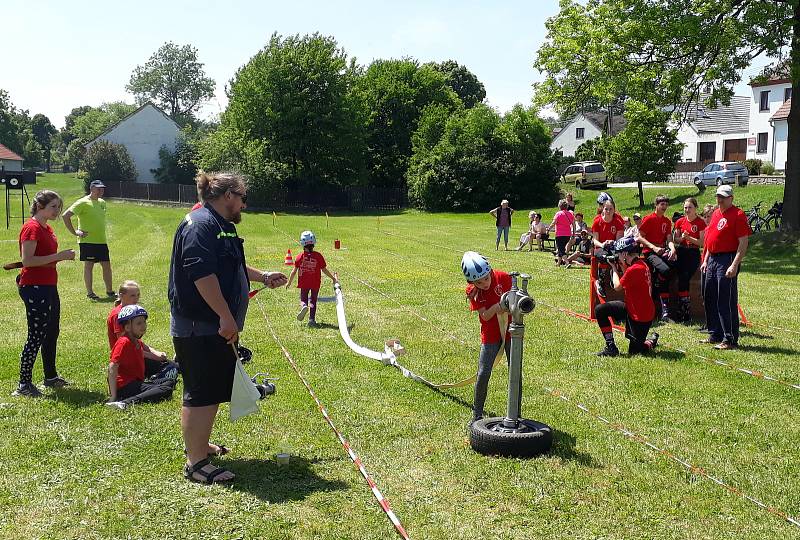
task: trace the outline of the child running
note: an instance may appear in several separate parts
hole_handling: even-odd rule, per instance
[[[315,319],[318,295],[321,284],[321,272],[332,279],[334,283],[338,283],[337,279],[327,268],[324,257],[318,252],[314,251],[316,240],[313,231],[302,231],[300,238],[300,243],[304,251],[296,257],[293,269],[287,281],[286,288],[289,288],[295,275],[298,274],[298,281],[297,288],[300,288],[300,310],[297,315],[297,320],[302,321],[309,312],[308,326],[314,328],[319,326]]]
[[[510,342],[507,335],[508,322],[505,329],[506,333],[505,338],[501,333],[498,315],[505,311],[499,302],[502,294],[510,290],[512,283],[511,277],[508,273],[498,270],[492,270],[488,260],[477,252],[468,251],[463,254],[461,267],[467,283],[466,294],[470,304],[470,310],[478,312],[481,329],[481,346],[474,392],[473,417],[472,422],[482,419],[489,381],[495,360],[503,346],[508,361],[510,361]]]
[[[124,335],[124,331],[118,320],[118,315],[123,307],[138,304],[140,299],[140,286],[136,281],[126,280],[120,286],[118,290],[118,299],[107,318],[107,332],[110,350],[113,351],[116,342],[120,336]],[[145,366],[145,377],[161,378],[169,375],[171,379],[177,377],[178,365],[167,360],[167,354],[142,343]]]
[[[144,402],[154,402],[169,398],[176,384],[175,378],[160,378],[145,382],[144,344],[140,341],[147,328],[147,311],[137,304],[122,307],[117,317],[118,323],[122,326],[124,334],[117,339],[111,354],[108,375],[110,398],[106,405],[113,408],[124,409],[133,404]]]

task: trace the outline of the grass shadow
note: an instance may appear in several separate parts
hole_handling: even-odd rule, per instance
[[[747,253],[742,263],[742,271],[753,274],[800,275],[800,243],[797,236],[777,231],[764,232],[751,236]]]
[[[108,399],[107,395],[99,392],[72,387],[61,387],[63,388],[54,389],[52,393],[46,394],[48,398],[57,401],[62,402],[72,407],[85,407],[104,403]]]
[[[471,412],[473,408],[473,403],[465,400],[457,396],[452,395],[437,388],[433,388],[425,385],[425,387],[437,394],[448,399],[457,404],[468,409]],[[484,410],[484,416],[491,417],[502,416],[494,411]]]
[[[273,460],[245,459],[226,459],[223,466],[232,471],[237,477],[231,488],[233,490],[247,492],[266,502],[277,503],[302,500],[315,492],[341,490],[349,489],[351,486],[345,482],[328,480],[320,476],[310,468],[315,461],[292,455],[288,464],[282,466]]]
[[[737,348],[742,351],[750,351],[765,354],[777,354],[791,356],[800,355],[800,350],[790,348],[774,346],[748,345],[741,345]]]
[[[775,336],[764,334],[748,329],[749,330],[744,330],[740,332],[740,337],[743,336],[752,337],[752,338],[768,340],[773,340]]]
[[[571,434],[553,428],[553,442],[550,454],[564,460],[574,461],[585,467],[598,468],[601,467],[596,461],[591,454],[581,452],[576,449],[576,438]]]
[[[682,359],[686,357],[685,353],[674,350],[667,350],[662,348],[658,348],[648,356],[661,360],[672,361],[677,361]]]

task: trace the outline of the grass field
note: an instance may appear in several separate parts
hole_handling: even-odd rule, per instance
[[[277,395],[262,403],[261,411],[232,425],[224,407],[212,439],[233,449],[221,461],[238,475],[233,487],[195,485],[182,479],[182,445],[178,423],[179,399],[118,412],[105,408],[107,356],[105,318],[112,305],[86,300],[78,262],[58,265],[62,313],[58,361],[60,373],[75,384],[38,400],[12,398],[25,331],[24,312],[10,272],[4,274],[0,297],[0,538],[162,538],[389,539],[396,533],[269,332],[271,326],[414,539],[566,538],[661,539],[798,538],[800,528],[709,480],[702,471],[782,513],[800,518],[800,478],[797,474],[800,404],[800,350],[800,250],[775,235],[755,239],[740,279],[740,301],[753,326],[744,330],[740,350],[722,353],[698,344],[696,329],[675,324],[658,327],[665,345],[655,357],[596,358],[603,341],[595,326],[547,306],[587,312],[588,270],[555,269],[548,253],[494,252],[494,222],[485,214],[424,214],[411,211],[378,215],[286,215],[248,213],[239,227],[251,265],[276,270],[301,230],[313,229],[331,270],[339,272],[355,342],[377,350],[390,337],[400,338],[408,351],[403,364],[431,380],[445,382],[468,377],[476,370],[479,325],[465,302],[459,264],[462,251],[475,248],[488,256],[495,268],[532,273],[531,293],[541,304],[526,320],[523,413],[556,429],[552,453],[532,460],[486,458],[468,448],[465,425],[470,415],[471,387],[437,392],[403,377],[395,370],[350,352],[339,337],[332,303],[321,305],[317,319],[324,327],[312,331],[296,321],[297,290],[263,291],[252,302],[242,342],[255,351],[249,370],[267,371],[279,377]],[[116,283],[131,278],[142,283],[142,302],[151,313],[147,342],[171,353],[166,285],[172,235],[186,209],[109,202],[109,237]],[[781,198],[782,187],[752,186],[736,190],[736,204],[744,207]],[[497,414],[504,412],[507,370],[502,365],[492,377],[486,409]],[[66,175],[47,175],[39,185],[60,191],[68,205],[80,195],[80,183]],[[2,262],[16,259],[19,220],[0,236]],[[633,189],[611,190],[623,215],[636,206]],[[593,216],[595,192],[578,192],[577,208]],[[694,188],[668,188],[674,210]],[[698,468],[690,470],[642,443],[643,439]],[[288,466],[277,465],[274,452],[287,447],[293,456]],[[73,245],[61,222],[54,225],[62,247]],[[511,236],[517,239],[528,223],[516,218]],[[701,196],[701,204],[713,200],[713,189]],[[34,382],[41,382],[41,366],[37,361]],[[548,220],[555,209],[541,209]],[[338,237],[344,249],[332,249]],[[624,436],[620,425],[637,436]],[[649,201],[659,190],[647,189]]]

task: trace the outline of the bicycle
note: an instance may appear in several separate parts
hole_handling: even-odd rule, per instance
[[[764,221],[764,226],[766,230],[770,230],[771,227],[774,226],[775,230],[779,230],[781,226],[781,222],[783,202],[776,201],[770,209],[768,210],[767,215]]]
[[[748,223],[753,233],[757,233],[766,225],[766,220],[759,214],[760,208],[764,201],[760,201],[748,212]]]

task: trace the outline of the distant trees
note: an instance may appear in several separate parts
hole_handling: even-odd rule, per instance
[[[485,88],[482,82],[470,71],[464,66],[459,64],[453,60],[448,60],[441,63],[431,63],[430,65],[445,76],[446,83],[454,90],[463,103],[465,108],[471,108],[480,103],[482,103],[486,96]]]
[[[31,121],[31,129],[33,138],[41,149],[47,169],[49,170],[51,157],[52,143],[53,137],[57,134],[58,130],[53,126],[48,117],[42,114],[35,114]]]
[[[121,102],[104,103],[98,107],[81,107],[73,110],[67,118],[67,128],[72,137],[79,139],[85,144],[93,140],[104,132],[108,128],[136,110],[137,106]],[[77,110],[78,114],[73,115]]]

